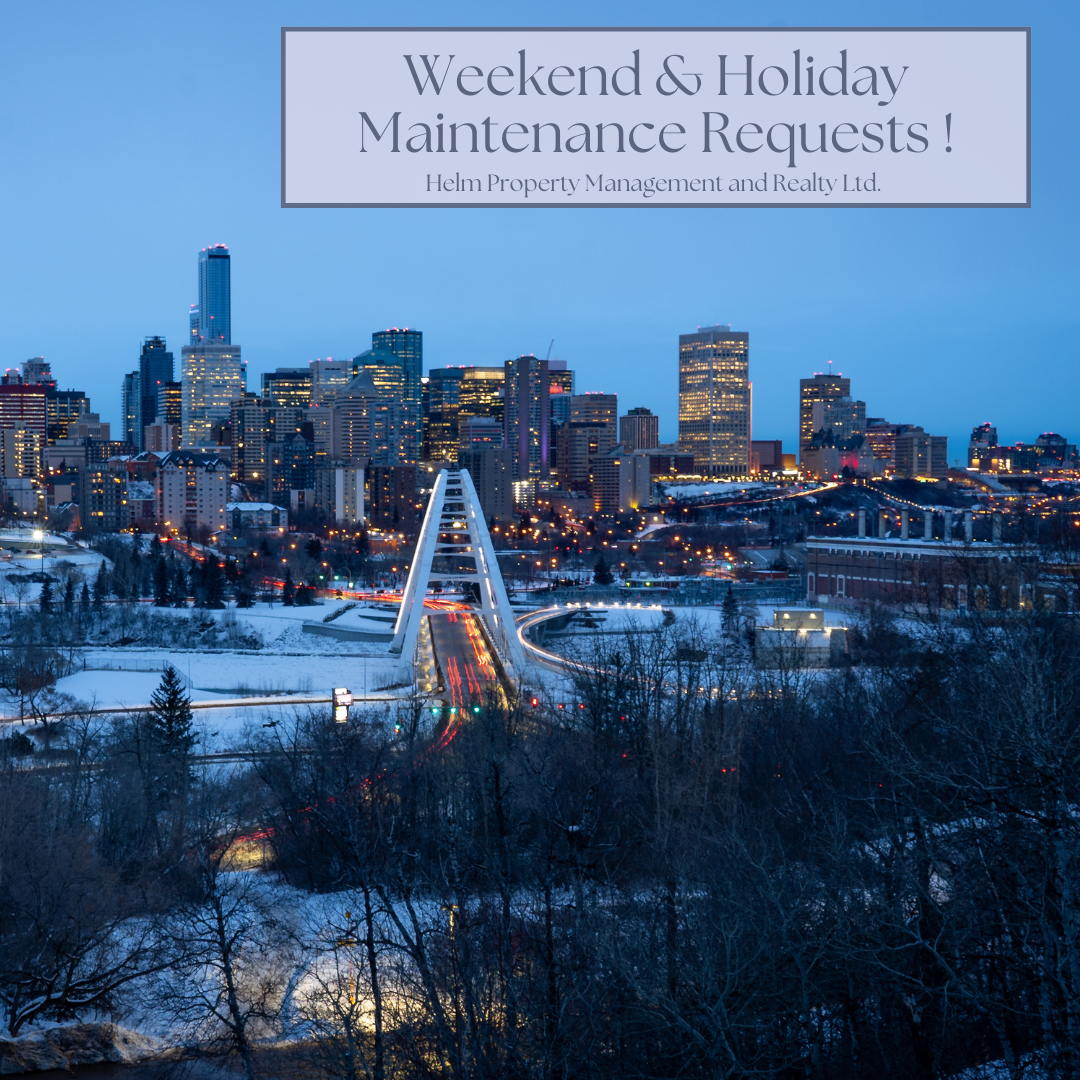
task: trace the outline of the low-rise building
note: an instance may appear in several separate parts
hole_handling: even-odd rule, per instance
[[[227,504],[226,509],[230,528],[235,532],[245,529],[261,531],[288,529],[288,510],[272,503],[254,502],[234,502]]]
[[[834,666],[842,663],[847,650],[847,630],[841,626],[828,626],[824,609],[785,608],[774,610],[772,625],[756,627],[754,639],[754,660],[758,667],[774,669],[791,668],[820,668]]]
[[[1063,592],[1051,583],[1037,551],[1027,546],[1002,542],[1001,517],[993,515],[990,540],[976,540],[972,511],[963,514],[962,539],[957,536],[952,512],[944,512],[940,538],[936,538],[938,514],[926,511],[921,537],[910,537],[908,514],[904,511],[899,537],[889,534],[881,514],[877,536],[867,536],[861,520],[859,537],[809,537],[806,542],[808,603],[851,607],[867,603],[881,603],[934,612],[1008,612],[1032,607],[1053,608],[1067,605]]]

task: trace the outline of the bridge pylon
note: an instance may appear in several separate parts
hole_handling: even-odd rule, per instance
[[[462,572],[457,569],[436,573],[437,579],[474,580],[478,585],[479,605],[477,609],[507,677],[517,686],[525,671],[525,659],[495,552],[474,484],[468,471],[443,469],[436,479],[424,517],[389,649],[400,656],[399,675],[407,680],[413,680],[416,646],[424,613],[424,599],[431,580],[434,559],[447,556],[472,564],[473,570]]]

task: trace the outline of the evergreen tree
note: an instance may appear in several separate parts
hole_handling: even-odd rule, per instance
[[[63,597],[63,610],[66,615],[71,615],[74,613],[75,601],[75,587],[73,578],[69,577],[66,582]]]
[[[313,559],[318,559],[322,553],[322,545],[319,539],[313,537],[306,542],[305,547],[305,551],[308,556]]]
[[[47,614],[52,612],[52,588],[51,579],[46,575],[43,582],[39,602],[41,612]]]
[[[162,758],[160,781],[166,793],[174,795],[182,791],[189,777],[189,758],[196,741],[190,700],[175,668],[170,665],[165,669],[159,686],[151,696],[150,734]]]
[[[99,570],[95,578],[93,593],[93,609],[96,614],[100,615],[104,609],[104,600],[109,588],[109,576],[104,560],[99,566]]]
[[[89,618],[91,611],[91,601],[89,587],[84,580],[80,597],[80,618],[85,620]]]
[[[168,565],[163,557],[158,557],[154,564],[153,577],[155,606],[166,607],[169,603],[169,578]]]
[[[204,607],[203,570],[203,564],[196,561],[192,564],[190,572],[188,576],[188,591],[193,599],[195,608]]]
[[[594,569],[594,583],[598,585],[611,585],[614,581],[614,577],[604,556],[601,554],[596,563]]]
[[[722,602],[721,613],[722,611],[722,624],[725,630],[730,630],[734,628],[737,622],[739,611],[738,603],[733,593],[732,587],[729,585],[728,589]]]
[[[249,588],[246,576],[240,576],[237,582],[235,591],[237,607],[246,609],[253,607],[253,595],[251,589]]]
[[[171,592],[174,608],[186,608],[188,593],[186,578],[181,566],[177,566],[172,579]]]
[[[224,607],[224,578],[216,556],[210,555],[204,564],[203,581],[204,604],[207,608],[219,609]]]
[[[284,606],[294,606],[295,602],[295,589],[290,569],[287,567],[284,578],[282,600]]]

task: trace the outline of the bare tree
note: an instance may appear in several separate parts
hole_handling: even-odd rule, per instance
[[[299,963],[296,953],[297,938],[289,918],[289,910],[267,881],[245,867],[246,830],[252,828],[253,814],[236,776],[222,782],[206,782],[195,795],[196,843],[189,893],[170,917],[173,957],[170,967],[171,978],[161,986],[164,1004],[192,1042],[200,1046],[237,1055],[246,1080],[254,1080],[256,1043],[280,1032],[282,1004]]]

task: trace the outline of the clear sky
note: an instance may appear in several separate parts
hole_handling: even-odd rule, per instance
[[[677,335],[719,321],[750,332],[755,437],[796,440],[797,380],[833,361],[874,414],[950,436],[950,459],[962,456],[971,426],[992,418],[1004,441],[1029,440],[1045,429],[1079,438],[1076,51],[1080,44],[1080,5],[1066,2],[913,2],[591,3],[424,3],[216,2],[5,3],[0,14],[1,368],[44,353],[61,385],[86,389],[103,418],[118,421],[121,377],[135,366],[143,337],[162,333],[178,358],[196,288],[196,252],[208,243],[225,242],[232,251],[232,325],[255,389],[262,370],[361,352],[374,329],[406,324],[424,330],[426,365],[497,364],[522,352],[552,352],[578,372],[578,390],[617,391],[622,409],[645,404],[660,414],[662,439],[676,438]],[[282,25],[1031,25],[1033,29],[1033,207],[1025,210],[282,210],[279,187],[279,32]]]

